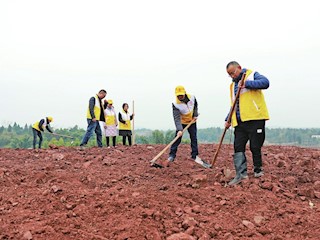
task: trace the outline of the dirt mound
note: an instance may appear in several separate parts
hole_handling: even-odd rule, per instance
[[[39,151],[16,149],[0,149],[0,239],[160,239],[176,240],[193,239],[205,240],[213,239],[319,239],[320,233],[320,150],[292,147],[267,146],[263,148],[265,176],[260,179],[254,179],[252,172],[252,161],[249,159],[249,181],[234,187],[227,187],[226,182],[233,177],[232,154],[232,145],[223,145],[214,169],[205,169],[190,160],[190,146],[181,144],[176,160],[167,168],[161,169],[150,167],[149,161],[163,149],[163,145],[140,145],[131,147],[103,148],[92,148],[81,151],[76,148],[55,148]],[[200,145],[201,157],[208,160],[214,155],[216,145]]]

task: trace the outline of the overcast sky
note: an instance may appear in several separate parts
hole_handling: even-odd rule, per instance
[[[15,122],[22,124],[31,124],[45,116],[53,116],[54,120],[53,127],[86,127],[86,112],[89,99],[101,89],[107,89],[107,99],[113,99],[117,112],[121,109],[122,103],[127,102],[132,109],[132,101],[135,101],[135,126],[139,128],[162,129],[174,129],[171,103],[174,98],[174,90],[177,85],[184,85],[187,92],[195,95],[198,101],[200,114],[198,128],[215,127],[223,127],[225,117],[229,109],[229,85],[231,81],[226,72],[225,67],[230,60],[237,60],[243,67],[255,70],[264,75],[270,80],[270,88],[264,91],[271,118],[266,127],[294,127],[303,128],[320,127],[319,95],[320,83],[320,69],[319,65],[320,49],[320,18],[318,1],[275,0],[263,1],[252,0],[206,1],[171,0],[167,1],[83,1],[77,0],[29,1],[1,0],[0,5],[0,126]]]

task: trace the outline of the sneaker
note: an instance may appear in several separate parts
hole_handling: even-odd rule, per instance
[[[173,162],[174,161],[174,157],[173,156],[169,156],[167,160],[170,162]]]
[[[81,151],[85,150],[86,147],[84,145],[80,145],[79,148],[80,152]]]
[[[263,173],[265,172],[261,171],[258,173],[254,172],[254,177],[257,178],[261,177],[265,174]]]
[[[210,168],[213,166],[200,158],[201,157],[196,156],[196,158],[194,160],[195,162],[201,165],[205,168]]]

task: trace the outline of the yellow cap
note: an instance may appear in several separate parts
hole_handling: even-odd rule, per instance
[[[177,86],[175,89],[175,95],[177,96],[181,95],[185,95],[186,93],[185,88],[182,86]]]
[[[53,122],[53,117],[50,116],[48,117],[47,118],[49,122]]]
[[[113,100],[110,99],[108,100],[107,101],[108,104],[113,104]]]

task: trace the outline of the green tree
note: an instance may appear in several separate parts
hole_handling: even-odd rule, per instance
[[[60,146],[64,146],[65,144],[65,142],[63,138],[61,138],[63,137],[59,138],[57,145]]]
[[[166,141],[164,141],[164,136],[162,132],[158,130],[156,130],[152,132],[152,143],[158,144],[162,144]]]
[[[139,144],[150,144],[149,138],[146,136],[141,136],[137,135],[136,138],[136,143]]]
[[[278,128],[274,129],[266,128],[266,144],[296,145],[303,146],[320,147],[320,139],[312,136],[315,135],[320,135],[320,128],[306,129]],[[0,126],[0,148],[30,148],[32,145],[33,135],[32,137],[31,125],[24,124],[24,127],[20,127],[16,122],[12,125],[7,126],[9,127]],[[141,144],[169,144],[175,136],[175,130],[170,130],[166,131],[143,129],[138,129],[136,132],[136,143]],[[219,142],[223,129],[221,128],[208,128],[204,129],[198,129],[198,143],[206,143]],[[78,146],[85,132],[85,130],[78,127],[79,126],[75,126],[67,129],[66,128],[54,129],[57,133],[74,137],[73,142],[74,140],[73,146]],[[61,146],[71,146],[71,140],[66,138],[58,138],[50,134],[46,130],[43,134],[44,140],[42,146],[43,148],[47,148],[49,143]],[[232,131],[228,131],[225,137],[224,143],[230,143],[232,142],[230,137],[234,137]],[[96,146],[96,138],[94,135],[89,142],[87,146]],[[189,134],[185,133],[182,142],[185,143],[190,143]],[[121,137],[117,137],[117,143],[121,142]]]
[[[166,144],[170,143],[175,137],[175,133],[176,134],[174,130],[169,130],[165,132],[164,143]]]

